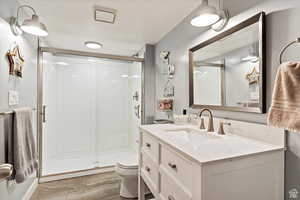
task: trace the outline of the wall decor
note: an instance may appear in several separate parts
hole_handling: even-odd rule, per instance
[[[173,64],[168,64],[168,75],[169,79],[172,79],[175,73],[175,65]]]
[[[162,98],[164,99],[159,99],[158,102],[158,106],[159,104],[158,109],[161,111],[172,111],[173,109],[173,99],[169,98]]]
[[[25,61],[23,57],[21,56],[19,46],[17,45],[15,45],[12,49],[8,51],[6,55],[9,62],[9,74],[12,75],[17,76],[22,78],[23,74],[22,72]]]
[[[162,59],[163,63],[165,63],[167,64],[167,68],[165,73],[162,74],[166,74],[166,81],[164,85],[163,92],[163,97],[174,97],[174,94],[175,88],[171,81],[173,79],[175,72],[175,65],[170,63],[170,52],[168,51],[161,51],[160,54],[160,58]]]
[[[168,79],[164,87],[163,92],[163,96],[166,97],[174,97],[174,91],[175,89],[173,84],[171,84],[171,80],[169,79]]]
[[[246,78],[249,82],[249,84],[252,84],[259,83],[259,78],[260,74],[259,73],[255,67],[253,67],[252,71],[246,74]]]
[[[163,98],[159,99],[158,100],[158,110],[164,112],[168,113],[168,119],[169,117],[169,112],[172,112],[173,110],[173,104],[174,98],[173,100],[175,88],[173,83],[172,82],[175,72],[175,65],[171,64],[170,61],[170,52],[168,51],[161,51],[160,53],[160,57],[163,62],[164,63],[165,63],[167,68],[166,69],[163,73],[166,77],[166,80],[163,89]]]
[[[167,71],[166,73],[168,77],[168,79],[172,79],[175,73],[175,65],[173,64],[171,64],[170,59],[170,52],[168,51],[161,51],[160,56],[161,60],[162,58],[163,63],[167,63]]]
[[[169,64],[169,58],[170,52],[168,51],[161,51],[160,56],[160,57],[163,61],[164,62]]]

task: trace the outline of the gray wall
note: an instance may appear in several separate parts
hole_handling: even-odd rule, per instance
[[[268,21],[267,25],[268,36],[269,34],[268,43],[268,49],[272,49],[275,51],[269,51],[268,55],[270,58],[268,65],[268,67],[275,66],[270,69],[271,73],[268,74],[273,80],[276,73],[276,67],[278,62],[278,53],[280,52],[280,48],[287,43],[294,40],[298,37],[300,37],[300,28],[299,24],[300,16],[300,7],[293,9],[289,10],[275,13],[269,15],[267,19]],[[286,183],[285,187],[286,191],[286,197],[288,200],[288,191],[296,187],[299,192],[300,190],[300,133],[288,133],[288,150],[286,154],[286,164],[285,168],[286,172]],[[300,61],[300,45],[296,44],[288,49],[285,54],[284,60]],[[298,194],[298,200],[300,197]]]
[[[26,36],[15,37],[10,31],[10,27],[8,22],[10,17],[16,14],[16,10],[18,5],[17,0],[0,0],[0,110],[6,110],[14,108],[8,106],[8,90],[15,90],[19,91],[20,99],[20,106],[25,106],[36,107],[36,61],[37,43],[37,39],[32,37]],[[24,77],[21,79],[14,77],[8,75],[8,63],[5,54],[16,40],[22,50],[21,52],[25,59],[24,73]],[[12,182],[7,182],[5,181],[0,183],[0,200],[21,200],[28,189],[33,182],[35,178],[34,176],[23,183],[17,185]],[[3,117],[0,117],[0,163],[4,163],[5,159],[4,135],[3,122]],[[36,124],[36,119],[34,119],[34,128]]]
[[[162,61],[159,56],[160,51],[167,50],[171,52],[170,59],[172,63],[176,65],[176,73],[172,82],[175,84],[175,96],[174,107],[175,113],[181,113],[183,108],[188,108],[188,49],[218,34],[217,32],[201,28],[194,27],[189,24],[192,17],[192,14],[188,16],[177,26],[170,32],[156,45],[155,54],[156,80],[156,99],[163,97],[163,87],[167,77],[162,73],[166,71],[167,66]],[[225,30],[230,28],[244,20],[264,10],[267,14],[278,10],[279,9],[284,9],[292,7],[300,6],[300,1],[296,0],[287,0],[283,1],[279,0],[261,0],[259,4],[257,4],[253,7],[249,8],[249,6],[253,6],[256,0],[250,0],[246,1],[240,1],[235,3],[234,9],[234,13],[239,13],[239,14],[231,18]],[[265,122],[266,120],[266,115],[256,114],[248,114],[237,112],[231,112],[215,111],[215,114],[220,117],[231,117],[242,120]],[[274,77],[274,73],[276,72],[276,67],[270,63],[273,57],[268,56],[267,60],[269,64],[267,72],[269,76],[267,77]],[[273,78],[268,78],[268,103],[270,100],[272,90]],[[232,8],[226,5],[231,5],[233,0],[226,0],[224,6],[230,10]],[[279,49],[275,49],[273,48],[271,56],[277,56]],[[164,116],[161,112],[156,112],[156,117],[162,117]],[[283,41],[279,45],[285,42]]]
[[[238,15],[232,17],[226,29],[231,27],[261,11],[265,11],[267,14],[267,103],[269,107],[276,72],[279,64],[277,59],[281,48],[284,44],[300,36],[300,29],[299,25],[300,15],[300,8],[296,8],[300,5],[300,1],[296,0],[279,1],[275,0],[255,1],[254,0],[244,1],[226,0],[224,3],[225,8],[234,8],[233,13]],[[161,98],[164,84],[166,78],[163,73],[167,66],[161,62],[159,55],[160,51],[165,50],[171,51],[171,61],[176,67],[176,74],[173,81],[175,88],[174,113],[181,113],[183,108],[188,108],[188,49],[218,34],[211,30],[206,30],[199,28],[192,27],[190,24],[191,15],[190,15],[162,39],[156,46],[156,56],[155,60],[156,70],[156,98]],[[300,134],[290,133],[288,136],[288,144],[290,147],[286,155],[286,191],[296,187],[300,192]],[[255,122],[266,123],[266,114],[256,114],[236,112],[214,111],[215,116],[241,120]],[[299,50],[300,46],[296,47],[291,47],[286,55],[286,59],[293,57],[300,60]],[[160,112],[156,112],[156,117],[167,117]],[[294,9],[277,12],[279,10],[287,9],[288,8],[295,8]]]
[[[153,117],[155,114],[155,87],[153,83],[155,83],[155,66],[154,62],[155,50],[155,46],[148,44],[146,44],[145,49],[145,60],[143,68],[143,79],[142,77],[143,85],[143,97],[144,101],[143,108],[143,112],[144,120],[141,122],[144,124],[149,124],[153,122]]]

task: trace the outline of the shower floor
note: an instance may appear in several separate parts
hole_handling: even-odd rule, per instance
[[[83,155],[76,157],[68,158],[52,159],[47,162],[43,164],[43,168],[42,175],[45,176],[73,172],[83,170],[92,169],[98,167],[104,167],[113,166],[119,161],[137,160],[137,153],[132,150],[133,149],[129,148],[121,148],[113,150],[101,152],[93,156],[89,155]]]

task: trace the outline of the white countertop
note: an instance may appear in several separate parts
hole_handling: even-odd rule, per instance
[[[160,124],[153,125],[144,125],[140,127],[142,131],[146,132],[157,138],[163,142],[171,146],[195,160],[200,163],[204,163],[226,159],[234,158],[249,155],[278,150],[284,150],[283,147],[270,144],[264,142],[235,135],[219,135],[215,133],[207,133],[206,131],[202,131],[195,126],[188,125]],[[189,133],[182,131],[171,131],[178,129],[185,129],[187,128],[195,130],[195,132]]]

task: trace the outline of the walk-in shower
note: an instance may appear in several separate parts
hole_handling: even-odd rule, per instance
[[[136,143],[138,135],[138,127],[141,122],[142,115],[141,111],[142,105],[142,72],[143,58],[110,56],[101,54],[91,54],[87,53],[61,50],[40,49],[40,58],[39,62],[41,67],[39,75],[39,110],[41,111],[39,131],[40,161],[41,167],[40,176],[43,177],[51,175],[70,173],[92,169],[99,169],[114,166],[118,161],[126,159],[136,159],[137,155],[136,148]]]

